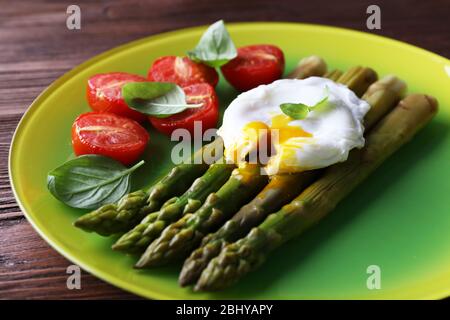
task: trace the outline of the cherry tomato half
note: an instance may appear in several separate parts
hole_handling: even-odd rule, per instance
[[[183,88],[186,95],[186,99],[189,104],[203,104],[203,106],[198,108],[191,108],[177,114],[165,118],[149,117],[151,124],[159,131],[169,136],[175,129],[182,128],[187,129],[192,135],[194,132],[194,125],[195,121],[202,121],[202,134],[206,129],[214,128],[217,124],[219,113],[218,99],[214,89],[212,86],[206,83],[201,83],[188,86]]]
[[[223,66],[221,69],[224,76],[231,85],[240,91],[246,91],[256,87],[262,84],[268,84],[278,79],[280,79],[283,73],[285,65],[284,53],[278,47],[271,45],[251,45],[239,48],[238,49],[238,56]]]
[[[72,126],[72,143],[74,151],[76,155],[91,154],[97,154],[110,157],[119,161],[125,165],[135,162],[145,149],[149,139],[149,135],[145,129],[135,121],[112,113],[100,112],[90,112],[79,115]]]
[[[141,122],[146,121],[146,116],[136,111],[129,108],[122,97],[121,89],[123,85],[129,82],[140,82],[147,81],[147,79],[141,76],[122,72],[111,72],[113,73],[97,74],[88,79],[87,94],[87,99],[89,104],[94,111],[109,112],[114,113]]]
[[[208,83],[214,87],[217,85],[219,79],[218,74],[215,69],[200,63],[194,62],[187,57],[165,56],[157,59],[153,64],[148,73],[148,80],[160,82],[171,82],[183,87],[194,84],[203,83]]]

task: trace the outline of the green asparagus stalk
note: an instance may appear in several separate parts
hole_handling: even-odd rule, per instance
[[[205,234],[218,228],[248,200],[255,196],[267,182],[267,175],[261,175],[259,165],[255,164],[247,164],[242,167],[235,169],[230,178],[218,191],[210,194],[205,202],[196,212],[184,216],[176,222],[170,225],[162,232],[161,236],[151,243],[139,260],[136,265],[137,268],[142,268],[156,266],[160,266],[183,258],[188,254],[198,245]]]
[[[366,131],[370,130],[373,126],[387,114],[399,101],[404,95],[406,91],[406,83],[392,75],[388,75],[377,81],[370,86],[369,87],[362,97],[362,99],[368,102],[371,108],[364,118],[364,124]]]
[[[108,236],[122,232],[128,229],[140,221],[149,211],[146,205],[148,196],[147,191],[139,190],[126,195],[119,200],[117,204],[108,204],[103,206],[98,209],[79,217],[74,223],[75,226],[87,232],[95,232],[103,236]]]
[[[158,210],[164,202],[175,196],[179,195],[186,191],[196,178],[202,175],[208,168],[209,164],[204,161],[205,155],[219,156],[215,154],[216,149],[223,148],[223,140],[219,137],[213,141],[194,153],[192,157],[187,161],[176,166],[165,176],[149,189],[149,193],[147,206],[151,212]]]
[[[341,70],[335,69],[325,73],[323,77],[331,80],[336,81],[343,75],[343,72]]]
[[[273,176],[269,184],[250,202],[244,206],[216,232],[208,234],[202,239],[200,247],[194,250],[184,263],[179,278],[179,285],[186,286],[195,283],[211,259],[219,255],[221,249],[230,242],[234,241],[246,235],[251,228],[262,222],[267,215],[280,207],[281,205],[290,201],[312,182],[317,175],[317,171],[309,171],[298,174],[286,175],[277,175]]]
[[[113,250],[122,251],[128,253],[138,253],[143,251],[152,241],[158,237],[167,225],[177,220],[184,214],[193,212],[198,209],[209,194],[218,190],[227,180],[230,176],[233,169],[234,165],[226,163],[222,159],[211,165],[204,175],[196,179],[192,185],[182,196],[168,200],[159,211],[148,214],[140,223],[131,230],[124,234],[113,246]]]
[[[220,251],[228,242],[235,241],[248,233],[250,229],[260,223],[269,213],[279,209],[284,204],[289,202],[314,180],[319,175],[320,171],[316,170],[290,175],[276,175],[257,197],[254,198],[251,202],[244,206],[222,227],[216,232],[208,235],[203,239],[200,247],[192,252],[192,253],[185,262],[179,277],[179,282],[181,286],[185,286],[195,283],[203,270],[211,259],[218,255]],[[370,129],[376,121],[390,109],[394,107],[404,92],[406,85],[401,81],[395,77],[389,76],[372,84],[367,90],[364,98],[371,105],[371,109],[366,117],[366,128]],[[364,78],[365,74],[372,73],[364,68],[358,68],[360,74],[356,78],[362,83],[368,84]],[[358,82],[354,80],[350,83],[352,87],[362,87]],[[352,76],[355,74],[355,67],[349,70]]]
[[[310,56],[300,60],[296,68],[292,72],[288,74],[287,78],[296,79],[304,79],[313,76],[322,76],[327,72],[327,67],[325,61],[321,58],[317,56]]]
[[[108,204],[82,216],[74,222],[75,226],[89,232],[95,232],[103,236],[108,236],[123,233],[131,229],[143,219],[149,213],[159,209],[162,203],[171,197],[182,194],[196,178],[202,174],[207,170],[208,166],[203,160],[206,154],[215,156],[214,151],[223,144],[222,139],[218,138],[208,145],[195,152],[191,158],[187,162],[180,164],[175,167],[164,177],[151,188],[149,192],[143,190],[139,190],[126,195],[119,200],[118,203]]]
[[[351,68],[340,77],[338,78],[337,82],[344,84],[346,84],[348,88],[354,92],[358,97],[362,96],[369,86],[377,80],[377,74],[373,69],[357,66]]]
[[[348,160],[330,167],[326,170],[324,175],[300,194],[297,198],[277,212],[270,215],[257,227],[252,229],[246,237],[224,247],[219,255],[213,259],[202,273],[196,285],[194,290],[203,291],[220,290],[236,282],[242,277],[256,268],[264,262],[269,253],[285,242],[297,236],[316,223],[334,209],[336,205],[365,179],[388,157],[413,137],[415,133],[431,120],[437,111],[437,102],[434,98],[424,95],[415,94],[407,97],[398,104],[369,134],[364,148],[352,151]]]

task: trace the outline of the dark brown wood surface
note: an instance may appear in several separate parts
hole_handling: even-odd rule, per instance
[[[402,40],[446,56],[450,57],[450,4],[448,0],[416,1],[355,1],[241,0],[180,0],[126,1],[92,1],[82,0],[72,1],[0,0],[0,255],[0,299],[61,299],[71,298],[124,299],[136,297],[83,272],[80,290],[67,290],[66,285],[66,269],[71,263],[57,253],[34,231],[21,212],[14,199],[9,183],[7,162],[11,137],[19,120],[35,97],[53,81],[73,67],[97,54],[121,44],[149,35],[180,28],[210,23],[221,18],[227,21],[293,21],[333,25],[373,32],[366,29],[366,7],[374,2],[381,7],[382,29],[376,33]],[[71,31],[66,28],[66,9],[71,3],[81,6],[82,30]]]

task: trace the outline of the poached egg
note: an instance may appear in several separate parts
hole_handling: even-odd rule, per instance
[[[338,84],[331,80],[319,77],[311,77],[303,80],[291,79],[278,80],[268,85],[262,85],[241,94],[229,105],[224,114],[222,126],[218,129],[218,134],[224,141],[226,160],[241,165],[249,160],[249,154],[257,152],[258,160],[267,175],[299,172],[326,167],[335,163],[345,161],[351,149],[363,147],[365,142],[363,135],[364,131],[363,120],[370,107],[368,103],[360,99],[344,85]],[[326,98],[326,103],[318,108],[311,108],[306,117],[298,120],[284,114],[279,105],[285,103],[301,103],[309,106],[313,106]],[[269,144],[268,148],[262,148],[265,142]]]

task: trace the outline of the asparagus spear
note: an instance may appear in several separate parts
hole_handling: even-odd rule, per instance
[[[171,169],[171,171],[154,185],[150,188],[147,206],[148,205],[150,211],[155,211],[159,209],[163,203],[173,197],[181,194],[186,191],[195,179],[203,174],[208,169],[209,165],[203,161],[206,154],[211,154],[214,158],[216,149],[223,148],[223,140],[219,137],[193,154],[189,161],[178,165]]]
[[[148,213],[153,212],[159,208],[162,202],[167,200],[171,197],[181,194],[195,179],[207,170],[208,166],[203,160],[204,155],[208,153],[214,156],[214,151],[223,144],[222,139],[218,138],[208,145],[195,152],[190,160],[175,167],[164,177],[151,188],[149,192],[143,190],[139,190],[126,195],[119,200],[117,204],[107,204],[97,209],[78,218],[74,223],[75,226],[89,232],[95,232],[103,236],[126,232],[141,221]]]
[[[309,187],[290,203],[277,212],[270,215],[257,227],[252,229],[246,237],[223,248],[219,256],[210,261],[207,267],[202,273],[196,285],[195,290],[209,291],[222,289],[234,283],[246,274],[260,265],[267,257],[269,253],[285,242],[300,234],[313,225],[334,209],[337,204],[365,179],[388,157],[413,137],[415,133],[431,120],[437,111],[437,102],[434,98],[424,95],[415,94],[407,97],[398,104],[396,108],[385,117],[369,134],[366,140],[366,146],[362,149],[352,151],[347,161],[329,167],[323,176]]]
[[[296,68],[292,72],[288,74],[287,78],[298,79],[302,79],[307,78],[313,76],[322,76],[327,72],[327,67],[325,61],[321,58],[317,56],[310,56],[304,58],[300,60]]]
[[[342,76],[343,72],[340,70],[336,69],[325,73],[323,77],[331,80],[336,81]]]
[[[218,190],[230,176],[233,169],[234,165],[226,163],[222,159],[211,165],[204,175],[196,179],[190,188],[180,197],[169,200],[159,211],[148,214],[140,223],[131,230],[126,233],[113,245],[113,249],[129,253],[135,253],[143,251],[155,238],[157,238],[166,226],[180,218],[184,214],[192,212],[198,209],[209,194]]]
[[[269,213],[279,209],[284,204],[290,201],[297,195],[319,175],[318,170],[289,175],[276,175],[257,197],[243,207],[222,227],[216,232],[208,235],[203,239],[200,247],[192,252],[192,253],[185,262],[179,277],[179,282],[181,286],[185,286],[194,283],[198,278],[203,270],[207,265],[209,261],[220,253],[221,248],[231,241],[235,241],[247,234],[250,229],[260,223]],[[379,120],[381,116],[387,113],[401,97],[406,87],[404,83],[391,75],[376,82],[369,87],[363,98],[372,106],[366,117],[365,127],[370,129],[375,122]],[[361,87],[359,83],[367,83],[364,76],[366,74],[371,74],[370,69],[358,68],[359,72],[358,81],[353,81],[350,83],[352,87]],[[355,74],[355,67],[348,71],[353,75]]]
[[[138,268],[143,268],[153,266],[159,266],[184,257],[194,248],[198,245],[205,234],[216,229],[234,213],[238,210],[241,205],[247,200],[255,196],[267,182],[267,175],[260,175],[260,167],[256,164],[245,164],[244,166],[234,170],[229,180],[216,192],[211,193],[203,205],[195,213],[186,215],[176,222],[170,225],[162,232],[161,236],[151,243],[135,266]]]
[[[146,206],[148,195],[145,191],[139,190],[126,195],[119,200],[117,204],[108,204],[103,206],[98,209],[79,217],[74,223],[75,226],[89,232],[95,232],[103,236],[107,236],[122,232],[138,222],[149,212],[150,212]]]
[[[211,259],[219,255],[220,251],[225,245],[246,235],[251,228],[262,222],[267,215],[280,207],[283,203],[287,203],[302,191],[306,186],[312,182],[317,175],[317,171],[309,171],[298,174],[286,175],[277,175],[273,176],[269,184],[250,202],[244,206],[216,232],[208,234],[202,239],[200,247],[194,250],[184,263],[179,278],[179,282],[181,286],[186,286],[195,283]]]
[[[377,76],[376,72],[372,69],[359,66],[356,66],[351,68],[338,78],[337,82],[347,85],[347,87],[355,93],[358,97],[362,96],[369,86],[377,80]]]
[[[371,108],[364,118],[364,123],[366,131],[370,130],[379,120],[388,113],[403,96],[406,90],[406,83],[392,75],[389,75],[384,77],[380,80],[372,84],[367,90],[362,97],[362,99],[368,102]]]

